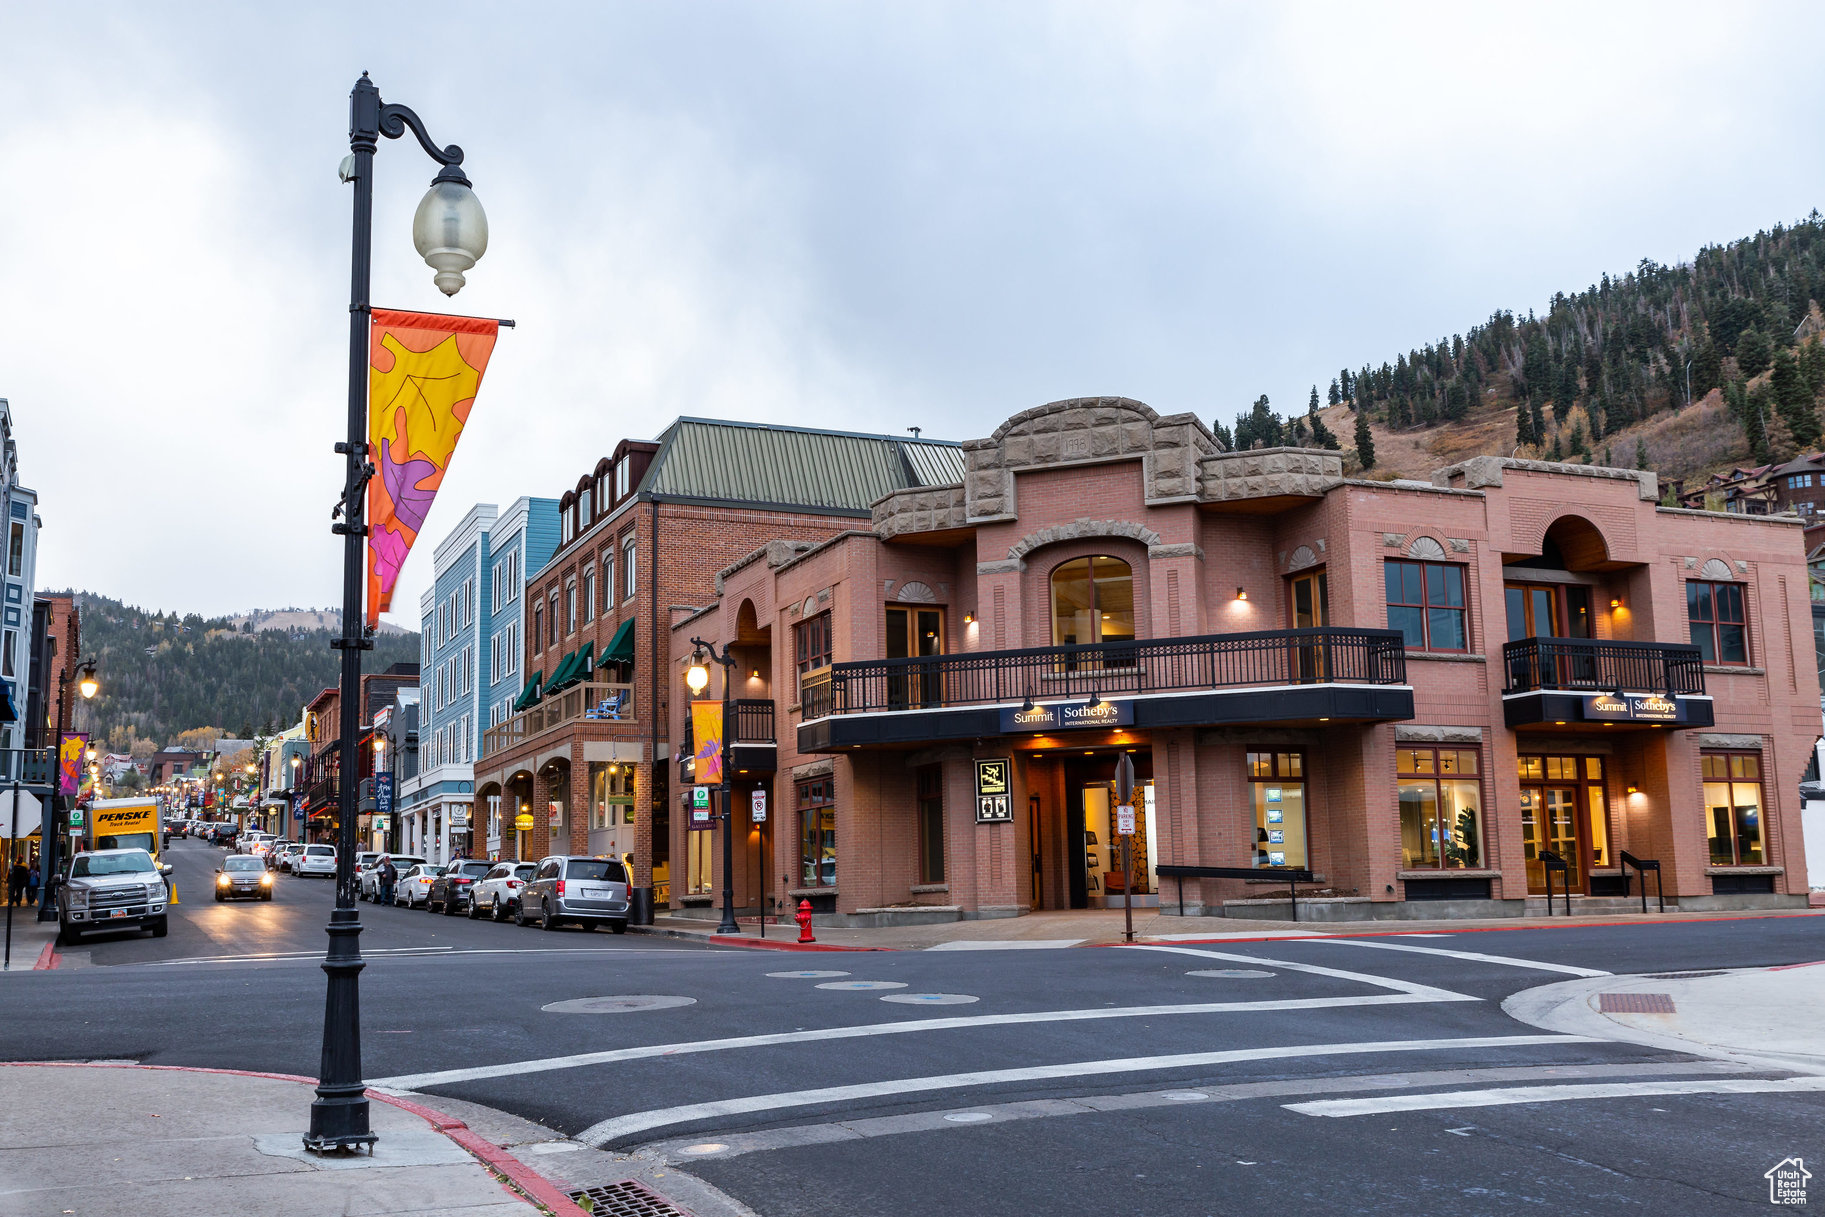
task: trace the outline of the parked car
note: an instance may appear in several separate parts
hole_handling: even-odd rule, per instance
[[[486,914],[496,921],[501,921],[513,915],[520,903],[520,891],[532,877],[537,868],[532,862],[508,862],[496,863],[472,889],[468,915],[474,919]]]
[[[586,856],[558,855],[541,859],[532,881],[521,892],[521,904],[514,918],[522,927],[536,920],[549,932],[568,920],[587,930],[606,922],[614,933],[624,933],[628,923],[629,878],[623,864],[617,860]]]
[[[295,855],[292,865],[293,873],[298,876],[319,875],[334,878],[337,868],[336,847],[326,844],[307,844],[300,854]]]
[[[149,929],[155,938],[167,936],[167,877],[172,867],[156,863],[148,850],[134,848],[77,852],[72,859],[68,876],[57,888],[58,945],[68,945],[88,929]]]
[[[427,892],[426,905],[427,911],[451,916],[466,908],[470,903],[473,885],[492,869],[493,864],[483,860],[466,860],[449,865],[442,874],[434,879]]]
[[[239,834],[238,826],[228,822],[219,822],[212,826],[206,839],[212,844],[223,847],[232,849],[236,844]]]
[[[395,885],[394,904],[415,909],[427,901],[430,884],[446,869],[441,864],[419,863],[406,870]]]
[[[287,872],[291,870],[294,861],[304,848],[304,843],[288,841],[280,844],[271,856],[274,865],[278,870]]]
[[[358,894],[364,872],[376,862],[381,855],[379,851],[361,851],[356,854],[353,869],[353,875]]]
[[[225,859],[222,867],[217,869],[214,895],[217,902],[246,897],[271,901],[273,892],[272,876],[261,859],[248,855],[234,855]]]
[[[390,857],[398,873],[397,877],[402,879],[412,866],[423,864],[427,861],[423,856],[383,852],[357,876],[358,898],[365,901],[378,901],[380,897],[379,860]]]
[[[258,831],[254,831],[243,835],[238,839],[236,852],[251,856],[259,856],[264,850],[267,843],[276,839],[275,835]]]

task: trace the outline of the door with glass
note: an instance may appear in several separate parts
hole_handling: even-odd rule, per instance
[[[1289,580],[1290,618],[1294,629],[1309,629],[1320,628],[1328,624],[1328,593],[1326,573],[1322,570],[1297,575]],[[1329,679],[1325,648],[1321,644],[1303,642],[1294,645],[1294,678],[1304,684]]]
[[[921,608],[891,606],[886,609],[885,657],[889,659],[936,657],[943,653],[943,610],[937,607]],[[907,665],[889,668],[887,677],[889,706],[896,709],[937,704],[941,700],[940,675],[935,668],[922,665]]]
[[[1543,848],[1559,855],[1569,867],[1563,876],[1572,892],[1586,892],[1590,869],[1612,867],[1606,790],[1602,758],[1595,756],[1521,756],[1519,760],[1524,851],[1530,894],[1546,892],[1546,869],[1538,854]]]

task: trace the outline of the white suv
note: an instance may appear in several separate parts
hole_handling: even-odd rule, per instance
[[[472,920],[486,915],[496,922],[511,918],[519,906],[519,892],[530,879],[536,868],[535,863],[507,861],[496,864],[473,888],[468,913]]]
[[[336,847],[325,844],[309,844],[300,852],[294,855],[292,870],[293,874],[298,876],[317,875],[334,878],[337,870]]]

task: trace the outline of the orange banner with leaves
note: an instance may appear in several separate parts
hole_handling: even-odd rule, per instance
[[[367,521],[369,554],[366,617],[369,626],[377,625],[380,614],[390,610],[393,591],[404,562],[419,535],[468,418],[498,334],[498,322],[485,319],[374,309],[371,314],[369,425],[369,459],[377,470],[368,483]]]

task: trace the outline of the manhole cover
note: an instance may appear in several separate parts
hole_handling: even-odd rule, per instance
[[[977,996],[960,994],[934,993],[901,994],[895,993],[883,996],[880,1000],[887,1002],[926,1005],[957,1005],[974,1003],[980,1000]]]
[[[1642,1013],[1671,1014],[1677,1012],[1670,995],[1662,993],[1601,993],[1599,997],[1599,1011],[1606,1013]]]
[[[573,1014],[613,1014],[680,1007],[696,1004],[696,999],[682,996],[642,995],[618,995],[574,999],[547,1004],[541,1007],[543,1012]]]
[[[857,980],[828,982],[817,985],[818,989],[852,991],[867,991],[889,989],[900,989],[908,987],[904,982]]]
[[[662,1196],[634,1180],[625,1181],[569,1192],[571,1199],[595,1217],[691,1217],[688,1211],[680,1208]]]
[[[817,970],[788,971],[770,972],[765,975],[773,978],[796,979],[819,979],[843,977],[851,974],[845,971]]]
[[[1185,974],[1190,976],[1208,978],[1249,979],[1273,977],[1274,973],[1262,970],[1236,968],[1238,969],[1211,969],[1190,971]]]

